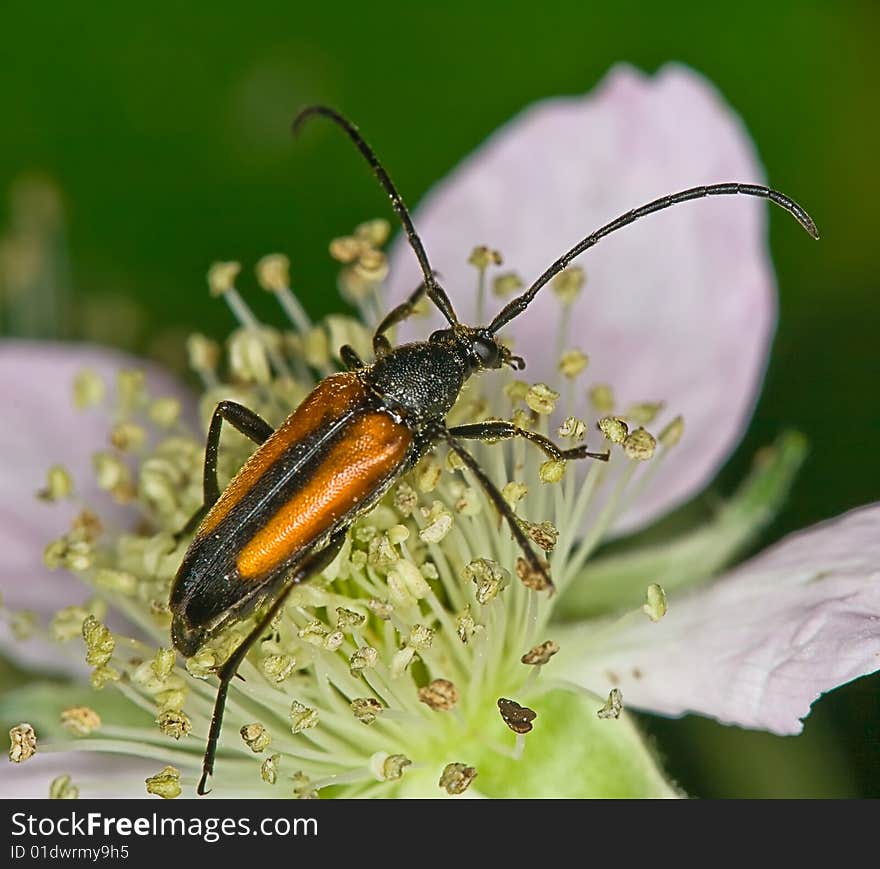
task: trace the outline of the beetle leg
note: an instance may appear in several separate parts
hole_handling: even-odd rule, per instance
[[[353,371],[364,368],[365,364],[353,347],[347,344],[340,347],[339,353],[342,362],[349,371]]]
[[[375,355],[379,357],[386,355],[391,350],[391,345],[384,333],[412,315],[416,306],[425,294],[427,289],[423,281],[416,290],[411,294],[407,300],[398,305],[389,312],[380,323],[373,336],[373,347]]]
[[[585,445],[568,449],[560,447],[541,434],[523,429],[507,421],[489,421],[485,422],[458,426],[449,429],[449,434],[457,438],[487,440],[500,440],[521,437],[533,443],[551,459],[560,460],[591,458],[608,462],[610,451],[592,452],[587,450]]]
[[[461,459],[477,480],[499,513],[506,519],[512,535],[520,547],[531,571],[542,576],[546,583],[547,588],[552,592],[554,587],[548,571],[535,554],[526,536],[522,530],[515,514],[499,490],[482,469],[476,459],[459,444],[453,435],[454,429],[441,431],[440,436],[444,438],[450,447]]]
[[[220,496],[220,490],[217,478],[217,463],[222,422],[226,421],[243,434],[259,445],[263,444],[274,431],[258,414],[235,402],[226,400],[218,403],[212,416],[206,442],[203,485],[203,504],[175,536],[176,541],[193,532]]]
[[[203,762],[203,771],[196,791],[200,796],[209,793],[206,789],[207,780],[212,774],[229,685],[252,645],[266,630],[278,613],[292,589],[327,567],[339,552],[345,539],[347,527],[335,532],[325,547],[307,556],[292,575],[287,577],[284,586],[266,613],[234,651],[218,671],[219,685],[212,716],[207,744]]]

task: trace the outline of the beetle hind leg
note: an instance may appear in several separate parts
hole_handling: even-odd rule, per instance
[[[197,793],[201,796],[210,792],[206,789],[208,778],[212,775],[229,686],[233,678],[238,675],[237,671],[254,642],[263,635],[280,610],[292,589],[327,567],[337,555],[345,539],[347,527],[337,531],[323,548],[307,556],[291,576],[287,577],[286,583],[266,613],[218,670],[219,685],[211,720],[208,739],[204,756],[202,774],[197,787]]]

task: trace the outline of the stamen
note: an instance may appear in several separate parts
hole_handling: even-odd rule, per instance
[[[526,403],[530,409],[539,414],[544,415],[549,415],[553,413],[560,394],[547,385],[542,383],[537,383],[530,387],[527,392],[525,398]]]
[[[520,276],[513,272],[506,272],[495,277],[493,281],[493,294],[500,298],[507,298],[523,289],[524,283]]]
[[[667,613],[667,598],[664,590],[659,584],[653,583],[648,586],[646,594],[646,602],[643,606],[642,609],[652,622],[657,622]]]
[[[34,729],[31,724],[24,722],[13,727],[9,730],[10,746],[8,754],[10,761],[17,764],[25,762],[36,754],[37,748],[37,737]]]
[[[591,404],[596,412],[605,415],[609,414],[614,410],[615,402],[614,394],[611,386],[604,384],[595,384],[589,391],[588,396]]]
[[[656,440],[648,431],[640,427],[627,435],[623,442],[623,449],[628,458],[641,462],[647,461],[653,457],[656,446]]]
[[[623,699],[621,690],[617,688],[613,688],[610,692],[606,701],[602,708],[597,711],[597,716],[601,719],[618,719],[623,709]]]
[[[521,663],[533,666],[544,666],[559,650],[559,644],[552,640],[547,640],[531,649],[521,657]]]
[[[69,774],[63,774],[53,779],[50,784],[49,793],[49,799],[77,799],[79,796],[79,788],[73,784]]]
[[[296,700],[292,700],[290,707],[289,717],[291,722],[291,729],[294,734],[298,734],[305,730],[313,728],[318,724],[319,718],[319,714],[318,710],[307,706]]]
[[[373,698],[367,698],[355,698],[350,704],[352,712],[357,720],[366,725],[372,725],[384,710],[383,705]]]
[[[178,740],[183,736],[187,735],[191,732],[192,726],[191,721],[187,715],[181,711],[169,710],[161,713],[156,721],[161,732],[165,735]]]
[[[74,379],[73,390],[74,405],[81,410],[100,405],[104,400],[106,392],[106,385],[99,375],[88,369],[79,372]]]
[[[589,357],[579,349],[575,348],[564,351],[559,362],[559,370],[567,379],[574,379],[585,370],[589,362]]]
[[[268,784],[272,785],[276,784],[278,766],[281,759],[281,755],[276,753],[265,759],[261,765],[260,772],[262,780]]]
[[[502,264],[502,257],[500,253],[484,245],[480,245],[473,249],[468,259],[468,263],[474,266],[478,272],[477,298],[476,305],[476,320],[479,324],[485,321],[485,274],[489,266]]]
[[[507,698],[499,698],[497,703],[502,719],[511,730],[518,734],[526,734],[534,728],[532,723],[537,716],[535,711]]]
[[[252,723],[243,726],[240,730],[240,736],[253,753],[260,753],[266,749],[271,743],[271,735],[267,729],[260,723]]]
[[[101,719],[98,713],[89,707],[81,706],[79,707],[71,707],[62,711],[60,718],[62,727],[77,736],[87,736],[101,727]]]
[[[463,763],[448,763],[441,774],[438,785],[451,795],[459,795],[465,792],[477,775],[476,769]]]
[[[459,692],[451,680],[439,678],[433,680],[426,686],[419,689],[418,694],[419,700],[434,710],[447,711],[451,709],[459,702]]]
[[[73,492],[73,480],[69,471],[61,465],[54,465],[49,470],[47,474],[47,481],[46,486],[37,492],[37,497],[48,502],[56,502],[70,497]]]
[[[643,402],[631,405],[623,415],[626,418],[640,425],[647,425],[654,421],[659,412],[665,407],[665,402]]]
[[[609,442],[616,444],[623,444],[629,433],[627,422],[620,417],[608,416],[600,419],[597,424],[598,428]]]
[[[173,799],[179,796],[182,790],[180,783],[180,775],[179,770],[171,766],[166,766],[157,774],[145,780],[146,788],[148,793],[160,796],[164,799]]]

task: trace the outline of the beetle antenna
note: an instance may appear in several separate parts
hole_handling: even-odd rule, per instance
[[[764,186],[731,182],[695,187],[660,198],[627,212],[584,238],[551,265],[524,293],[510,301],[499,313],[487,328],[493,334],[524,311],[541,288],[569,265],[571,261],[591,247],[604,237],[645,216],[678,204],[708,196],[723,195],[745,195],[767,199],[788,211],[815,240],[819,235],[814,221],[800,205],[782,193]]]
[[[437,307],[451,326],[457,325],[458,321],[449,297],[437,281],[423,245],[404,202],[387,172],[382,165],[374,151],[364,139],[355,125],[333,108],[323,105],[312,105],[304,108],[298,113],[292,124],[292,132],[297,135],[305,122],[312,117],[321,116],[329,119],[343,129],[368,163],[390,199],[391,203],[401,222],[410,245],[418,260],[424,279],[427,294]]]

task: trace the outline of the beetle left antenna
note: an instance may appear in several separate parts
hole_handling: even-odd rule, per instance
[[[492,335],[525,310],[540,289],[569,265],[571,261],[597,243],[604,237],[645,216],[688,201],[716,195],[744,195],[767,199],[789,212],[814,239],[818,239],[819,235],[814,221],[800,205],[784,194],[764,186],[731,182],[691,188],[662,197],[624,214],[584,238],[551,265],[524,293],[510,301],[499,313],[487,328]]]
[[[364,157],[388,195],[405,231],[410,245],[418,260],[423,276],[427,294],[451,326],[457,325],[458,321],[449,298],[437,281],[421,240],[415,228],[407,208],[395,186],[373,150],[361,135],[358,129],[354,124],[333,108],[322,105],[312,105],[304,108],[297,114],[292,125],[294,135],[298,134],[303,124],[312,117],[321,116],[329,119],[342,128]]]

